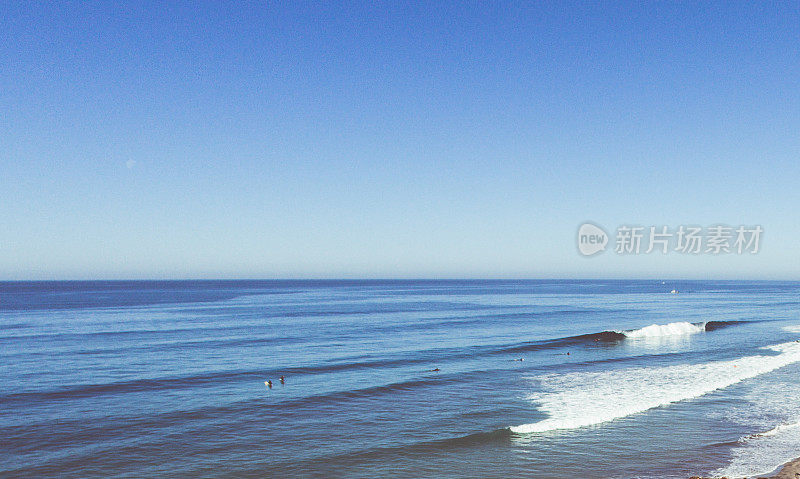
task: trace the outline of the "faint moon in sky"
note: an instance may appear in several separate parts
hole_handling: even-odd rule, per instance
[[[128,169],[132,169],[136,164],[136,161],[131,159],[129,160],[127,160],[125,164]]]

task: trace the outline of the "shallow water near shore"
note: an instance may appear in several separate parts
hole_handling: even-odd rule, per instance
[[[162,476],[321,477],[388,477],[685,478],[695,474],[745,476],[766,473],[798,455],[800,448],[800,395],[796,386],[800,362],[800,282],[511,280],[507,281],[281,281],[47,282],[0,283],[0,437],[0,474],[4,476],[123,477]]]

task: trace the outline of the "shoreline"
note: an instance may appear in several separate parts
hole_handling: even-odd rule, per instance
[[[800,476],[800,458],[797,458],[785,464],[779,469],[778,473],[770,477],[770,479],[795,479]]]
[[[755,476],[749,479],[797,479],[800,478],[800,458],[797,458],[784,464],[777,469],[777,472],[767,476]],[[693,476],[688,479],[717,479],[714,478],[703,476]],[[733,478],[727,478],[723,477],[718,479],[735,479]],[[743,479],[747,479],[749,478],[740,478]]]

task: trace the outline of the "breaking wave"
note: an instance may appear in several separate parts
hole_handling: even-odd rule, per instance
[[[706,323],[675,322],[663,325],[654,324],[640,329],[622,332],[628,338],[650,338],[670,336],[694,334],[706,331]]]
[[[548,340],[538,341],[502,348],[496,352],[500,353],[521,352],[532,351],[584,344],[597,343],[612,343],[622,341],[626,339],[634,339],[668,337],[714,331],[726,327],[746,323],[750,321],[710,321],[697,323],[683,322],[677,322],[660,325],[655,324],[638,329],[624,330],[612,330]]]
[[[544,392],[530,396],[549,417],[539,422],[509,427],[513,433],[524,434],[563,429],[573,429],[603,423],[688,399],[693,399],[740,382],[800,361],[800,342],[791,342],[761,348],[765,353],[732,360],[715,361],[697,364],[687,364],[650,368],[630,368],[610,371],[570,373],[561,375],[549,375],[537,378],[542,384]]]

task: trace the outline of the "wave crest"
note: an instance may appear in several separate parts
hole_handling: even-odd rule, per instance
[[[706,323],[674,322],[663,325],[653,324],[649,326],[634,330],[620,332],[628,338],[652,338],[670,336],[685,335],[694,334],[706,331]]]
[[[539,422],[510,427],[513,433],[526,434],[561,429],[573,429],[603,423],[688,399],[693,399],[740,382],[800,361],[800,342],[790,342],[763,348],[771,353],[743,357],[735,360],[725,360],[694,364],[685,364],[653,368],[631,368],[619,370],[592,372],[582,372],[539,377],[546,391],[532,398],[549,417]]]

